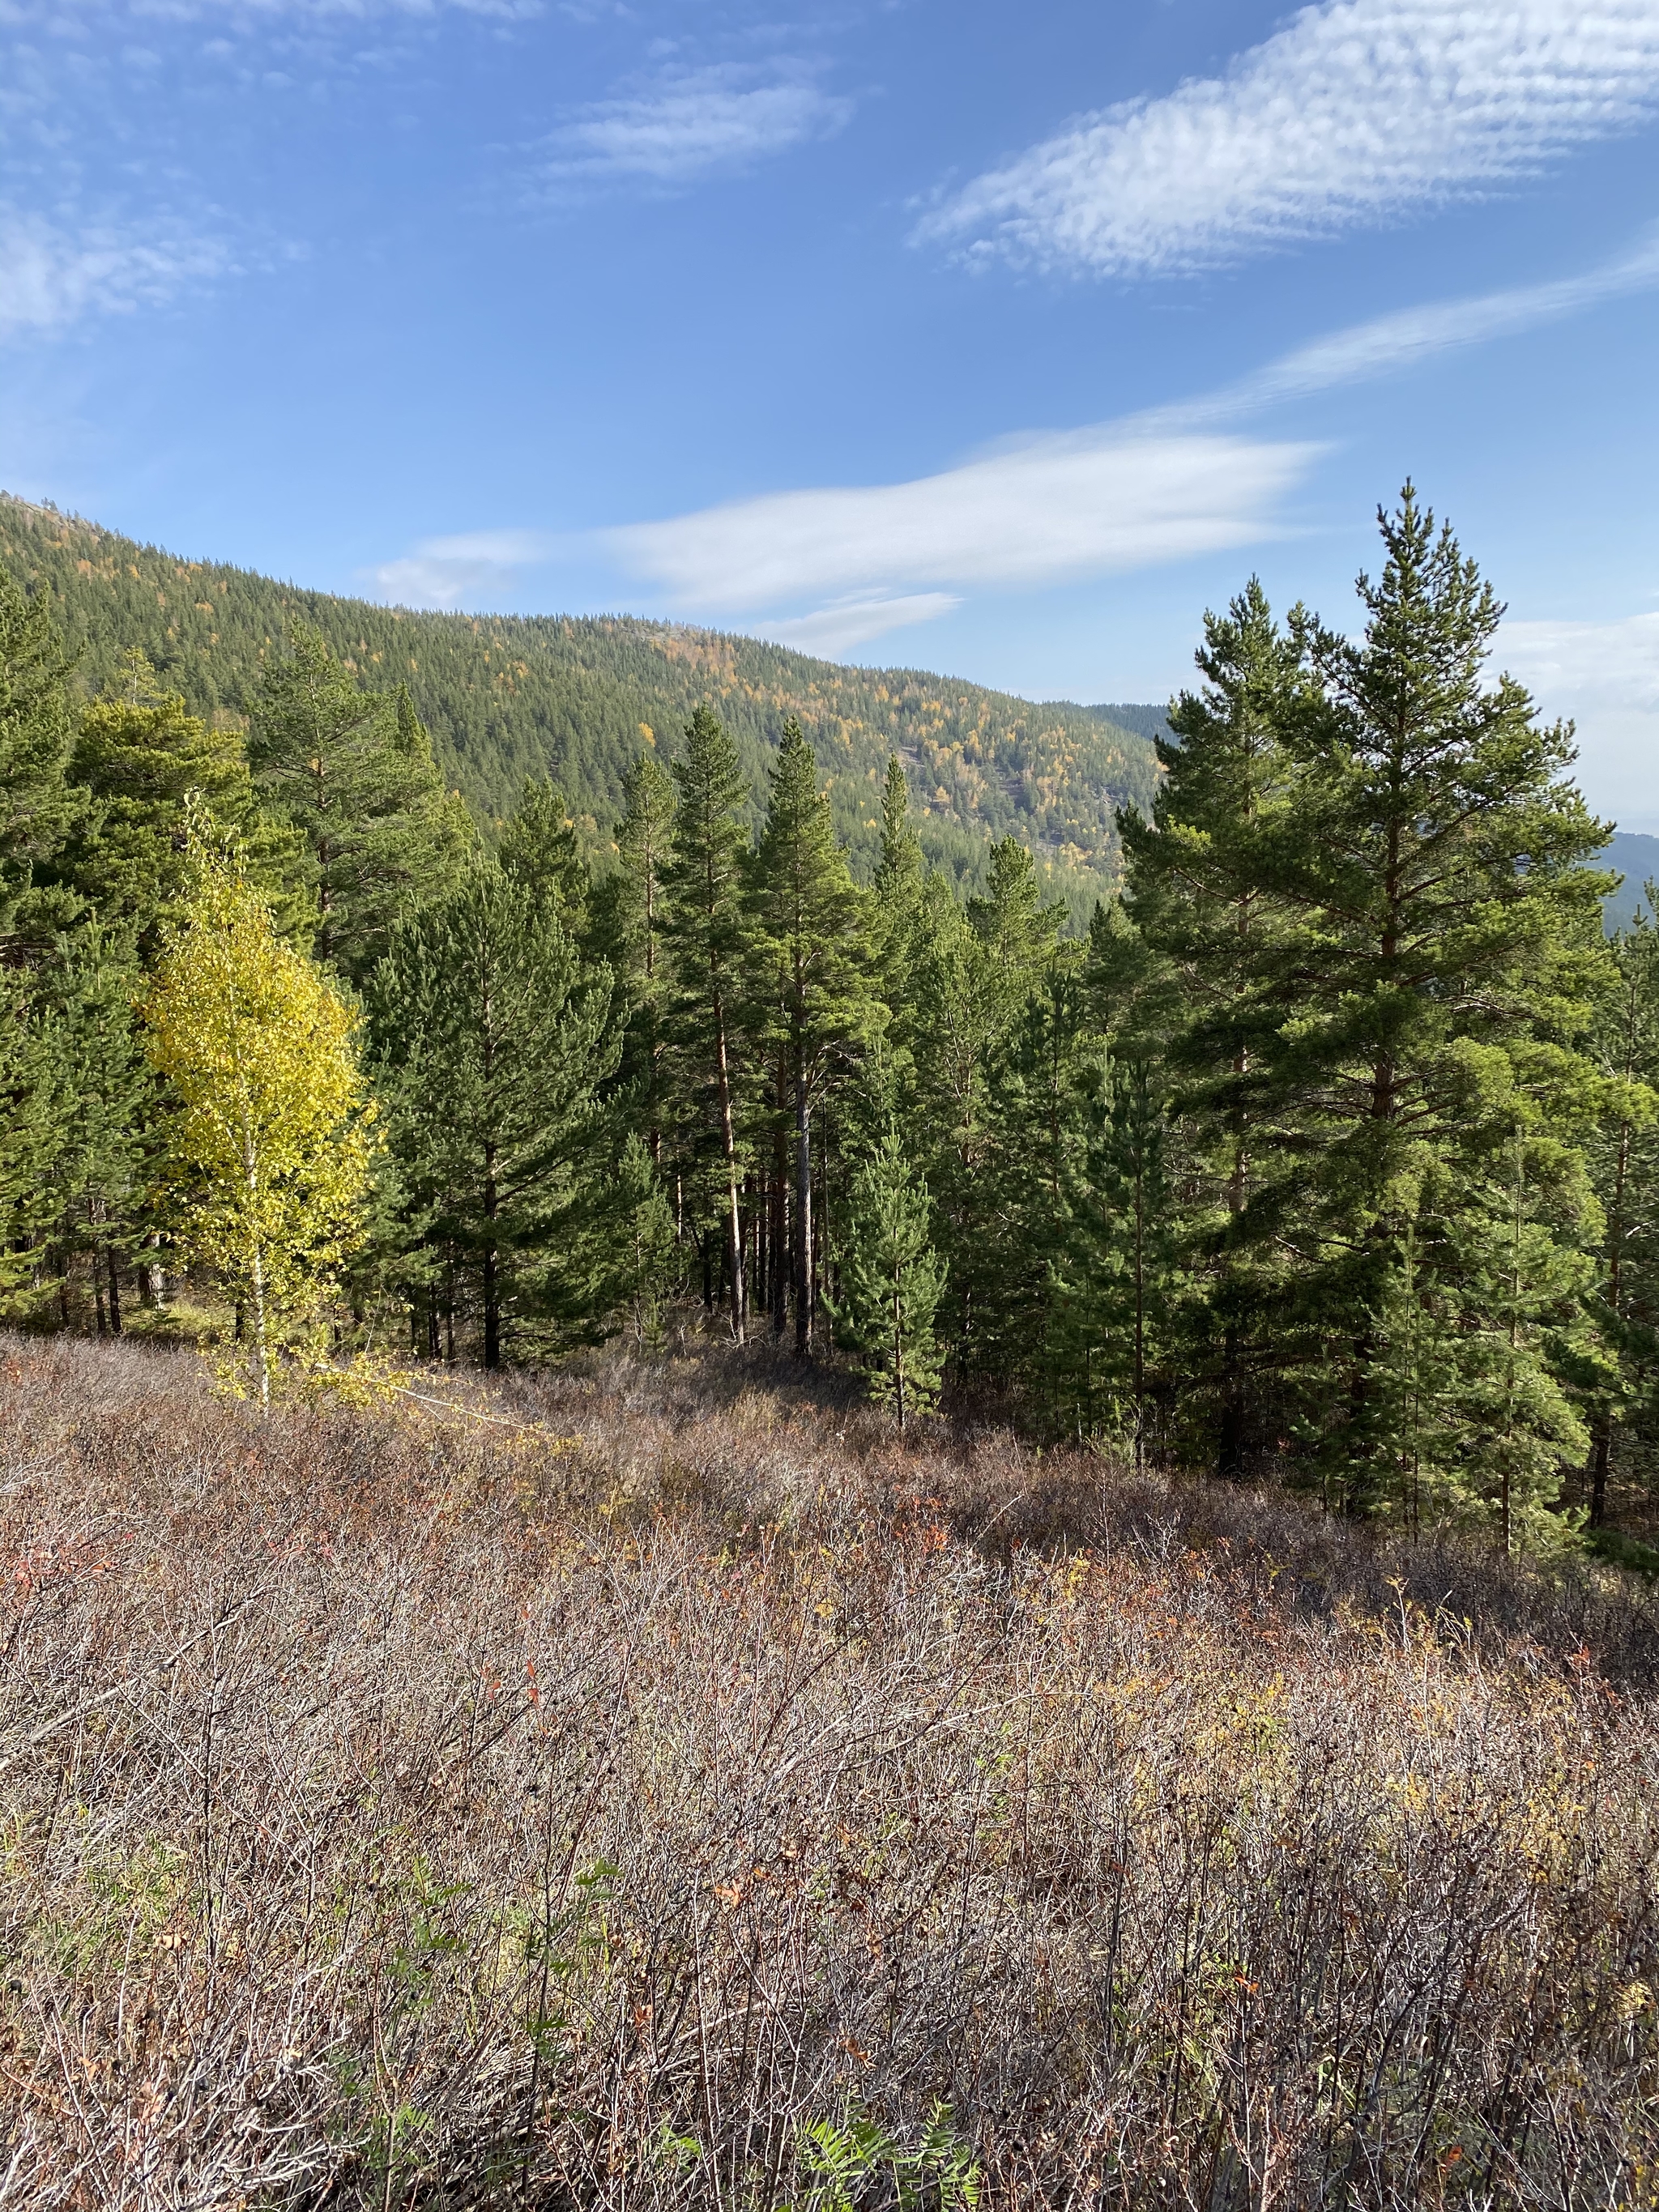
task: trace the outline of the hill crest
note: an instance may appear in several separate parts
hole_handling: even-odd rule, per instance
[[[904,761],[925,851],[966,886],[980,881],[990,839],[1012,833],[1031,849],[1077,922],[1117,880],[1116,807],[1151,802],[1157,768],[1148,736],[1072,702],[1036,702],[921,669],[852,667],[735,634],[631,616],[469,615],[417,611],[316,592],[219,562],[187,559],[52,508],[0,493],[0,561],[28,588],[51,590],[88,695],[110,681],[125,649],[140,645],[198,714],[245,716],[265,659],[295,617],[315,625],[345,663],[376,685],[406,684],[447,774],[486,824],[512,811],[529,775],[550,775],[561,783],[588,843],[602,855],[622,799],[621,778],[642,744],[667,744],[702,700],[713,704],[737,738],[757,809],[781,721],[793,714],[817,750],[836,824],[860,874],[869,876],[878,856],[881,780],[890,752]]]

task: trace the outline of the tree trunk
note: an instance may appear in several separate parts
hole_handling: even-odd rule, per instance
[[[483,1364],[487,1370],[496,1369],[500,1364],[500,1312],[498,1269],[495,1225],[498,1211],[498,1194],[495,1172],[495,1154],[494,1146],[487,1146],[483,1207],[485,1221],[485,1238],[483,1255]]]
[[[1590,1489],[1589,1522],[1593,1528],[1604,1525],[1610,1463],[1613,1419],[1610,1408],[1604,1408],[1597,1419],[1593,1437],[1589,1467]]]
[[[746,1304],[743,1259],[742,1231],[733,1109],[730,1082],[727,1039],[723,1003],[717,993],[713,1001],[717,1060],[717,1100],[727,1180],[726,1256],[731,1295],[732,1334],[738,1345],[745,1341]]]
[[[781,1118],[787,1097],[784,1058],[781,1050],[776,1061],[775,1092],[776,1113],[774,1127],[771,1203],[772,1208],[772,1241],[775,1260],[771,1285],[772,1323],[775,1334],[781,1338],[786,1331],[793,1268],[788,1196],[787,1145]]]
[[[252,1256],[251,1272],[251,1284],[255,1354],[262,1410],[270,1410],[270,1392],[264,1273],[262,1251],[256,1246]]]
[[[106,1243],[105,1249],[111,1334],[121,1334],[123,1328],[118,1266],[115,1249]]]
[[[802,1073],[797,1068],[795,1084],[796,1345],[797,1354],[807,1357],[811,1352],[814,1310],[814,1267],[810,1105]]]

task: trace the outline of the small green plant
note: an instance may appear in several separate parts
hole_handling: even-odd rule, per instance
[[[969,2147],[956,2133],[951,2106],[937,2101],[918,2140],[908,2144],[869,2114],[855,2114],[849,2105],[840,2124],[825,2118],[802,2130],[797,2155],[810,2185],[799,2208],[788,2208],[788,2212],[856,2212],[861,2194],[872,2184],[884,2183],[902,2212],[937,2206],[939,2212],[973,2212],[980,2199],[981,2171]]]

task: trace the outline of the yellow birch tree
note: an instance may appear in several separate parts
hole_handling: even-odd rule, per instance
[[[343,1259],[362,1242],[374,1115],[356,1060],[356,1018],[314,964],[276,936],[270,910],[233,854],[192,839],[193,885],[170,930],[143,1007],[149,1058],[174,1094],[166,1126],[164,1175],[175,1201],[179,1241],[218,1273],[248,1316],[261,1405],[270,1404],[273,1328],[279,1317],[313,1311]]]

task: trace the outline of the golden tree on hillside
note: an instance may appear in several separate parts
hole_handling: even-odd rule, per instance
[[[144,1006],[149,1060],[171,1085],[174,1106],[165,1124],[165,1176],[176,1202],[179,1242],[216,1270],[248,1316],[260,1401],[270,1404],[272,1330],[276,1319],[313,1311],[342,1261],[362,1242],[374,1111],[359,1073],[355,1047],[356,1017],[316,965],[277,937],[270,911],[234,855],[194,840],[194,884],[169,937]]]

